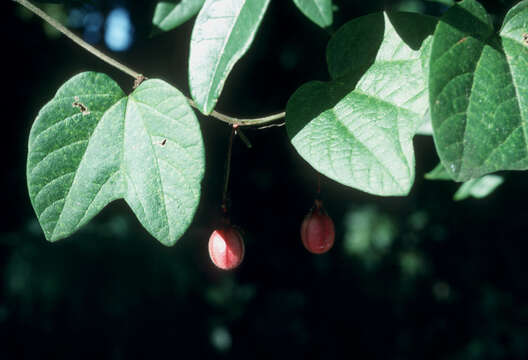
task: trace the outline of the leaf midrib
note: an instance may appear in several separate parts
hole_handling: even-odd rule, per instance
[[[518,107],[519,113],[521,120],[521,124],[524,140],[525,147],[528,152],[528,142],[527,144],[528,136],[526,126],[528,120],[523,117],[522,105],[520,102],[520,95],[516,81],[515,77],[513,76],[513,72],[509,57],[504,53],[507,65],[509,70],[508,74],[510,75],[512,84],[516,95],[516,102]],[[516,45],[518,43],[515,41]]]
[[[328,110],[332,113],[332,117],[335,121],[341,128],[345,129],[348,134],[357,141],[357,143],[361,145],[381,166],[384,170],[390,177],[393,181],[397,185],[401,192],[406,192],[402,186],[399,182],[393,175],[387,166],[379,159],[377,155],[373,153],[371,149],[368,146],[358,139],[356,135],[341,121],[340,116],[336,113],[335,108]],[[407,159],[403,159],[407,169],[408,174],[410,175],[410,169],[407,163]],[[397,142],[400,147],[399,151],[403,153],[400,141]],[[399,141],[399,135],[398,138]]]
[[[159,160],[153,145],[152,137],[145,123],[144,118],[145,117],[140,109],[142,108],[136,104],[134,104],[138,114],[140,115],[141,123],[145,132],[148,136],[151,151],[153,156],[155,160],[156,169],[158,177],[160,182],[162,198],[163,208],[162,210],[165,216],[165,222],[168,228],[168,237],[169,243],[172,238],[172,234],[173,230],[169,220],[169,217],[167,209],[167,203],[165,191],[164,192],[165,188],[163,184],[164,181],[160,171]],[[132,96],[129,103],[134,103],[135,100]],[[128,103],[127,106],[128,109]]]
[[[87,140],[88,144],[86,146],[79,162],[76,168],[74,178],[71,185],[68,190],[67,194],[64,198],[64,203],[61,210],[60,209],[60,214],[54,227],[51,235],[51,239],[55,238],[55,234],[57,229],[57,224],[61,222],[61,219],[63,215],[64,207],[66,203],[70,196],[71,192],[75,185],[79,174],[78,170],[80,166],[83,162],[88,148],[93,137],[94,133],[100,124],[102,117],[101,117],[97,124],[89,135]],[[111,106],[107,109],[105,113],[109,112],[111,109],[119,104],[122,98],[120,98]]]

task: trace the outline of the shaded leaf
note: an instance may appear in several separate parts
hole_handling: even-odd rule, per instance
[[[383,13],[374,13],[351,20],[338,29],[338,30],[328,43],[326,54],[329,73],[333,80],[342,78],[344,82],[348,84],[351,90],[354,88],[357,81],[373,63],[383,40],[385,25]]]
[[[286,120],[288,135],[299,154],[321,173],[343,184],[377,195],[404,195],[408,193],[414,179],[414,154],[412,146],[412,137],[425,121],[428,105],[427,74],[430,39],[425,40],[422,34],[422,46],[416,51],[404,41],[400,34],[409,35],[404,26],[395,28],[393,22],[409,26],[424,23],[430,34],[434,27],[434,19],[415,14],[392,13],[373,15],[354,20],[341,28],[329,43],[327,56],[330,72],[335,79],[329,83],[307,83],[297,90],[288,102]],[[354,38],[359,38],[363,48],[355,47]],[[354,58],[348,61],[346,54],[354,52]],[[410,43],[416,46],[416,39],[409,39]],[[368,71],[361,73],[362,69],[368,66]]]
[[[156,6],[153,18],[152,23],[156,28],[162,31],[169,31],[179,26],[197,14],[203,5],[205,0],[183,0],[179,1],[165,2],[167,1],[158,2]]]
[[[462,184],[454,195],[453,200],[458,201],[463,200],[472,197],[479,199],[487,196],[493,192],[496,188],[502,184],[504,180],[501,176],[493,175],[487,175],[480,178],[470,180]]]
[[[208,115],[213,109],[223,88],[226,79],[234,65],[248,50],[256,33],[267,8],[270,0],[206,0],[197,17],[192,33],[189,60],[189,83],[192,96],[201,112]]]
[[[473,0],[465,0],[450,9],[442,18],[436,30],[432,47],[430,73],[430,93],[431,115],[436,147],[442,163],[452,178],[458,181],[464,181],[500,170],[520,170],[528,168],[528,148],[526,132],[528,113],[528,48],[523,41],[523,34],[527,31],[528,9],[525,1],[509,11],[499,37],[494,31],[492,22],[483,7]]]
[[[429,2],[434,2],[442,4],[447,6],[451,6],[455,4],[455,0],[425,0]]]
[[[460,185],[453,198],[456,201],[463,200],[469,197],[480,198],[486,197],[494,191],[497,187],[501,185],[504,180],[503,177],[495,175],[485,175],[484,177],[469,180]],[[453,180],[442,164],[440,163],[431,171],[425,175],[425,178],[429,180]]]
[[[146,80],[128,98],[107,75],[88,72],[73,77],[60,88],[55,96],[40,112],[31,129],[27,167],[27,179],[30,198],[47,240],[54,241],[67,237],[92,218],[111,201],[122,198],[128,203],[144,227],[163,244],[171,245],[180,237],[190,224],[200,197],[200,185],[204,169],[203,145],[199,125],[184,96],[176,89],[160,80]]]
[[[94,5],[94,0],[35,0],[36,2],[41,3],[63,4],[74,6],[86,6],[86,4]]]
[[[293,0],[295,4],[301,11],[304,15],[316,24],[323,28],[331,25],[333,21],[333,7],[332,0]]]
[[[443,165],[440,163],[432,170],[430,172],[426,173],[424,177],[429,180],[452,180],[452,179],[449,174],[445,169]]]

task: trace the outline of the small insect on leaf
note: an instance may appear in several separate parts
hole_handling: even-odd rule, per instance
[[[90,113],[90,112],[86,106],[82,102],[81,104],[80,100],[78,96],[75,96],[75,100],[72,104],[73,107],[78,108],[81,112],[83,116],[91,114]]]
[[[468,37],[466,36],[462,38],[456,43],[457,45],[462,43],[468,39]]]
[[[166,145],[167,141],[167,139],[163,138],[165,139],[162,139],[161,141],[157,141],[153,143],[162,147],[164,147]]]

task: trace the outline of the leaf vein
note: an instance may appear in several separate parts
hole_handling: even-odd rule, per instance
[[[52,151],[46,155],[34,165],[30,172],[30,176],[32,176],[34,172],[39,165],[40,164],[52,155],[60,151],[72,146],[77,145],[81,143],[86,143],[89,141],[87,140],[79,140],[74,142],[60,147]]]

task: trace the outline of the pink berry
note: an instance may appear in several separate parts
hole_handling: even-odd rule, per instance
[[[213,231],[209,239],[208,248],[210,257],[213,263],[219,268],[225,270],[230,270],[239,266],[243,259],[245,250],[244,247],[244,241],[239,231],[232,227],[227,227],[223,229]]]
[[[301,228],[301,237],[303,244],[308,251],[315,254],[321,254],[326,252],[331,249],[334,243],[335,235],[334,223],[324,210],[320,201],[316,200],[314,209],[312,209],[304,219]]]

